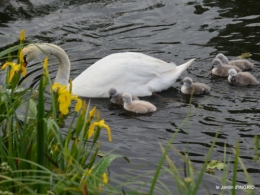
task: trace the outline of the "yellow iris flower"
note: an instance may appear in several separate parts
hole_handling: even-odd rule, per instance
[[[103,175],[103,183],[106,183],[104,184],[108,183],[108,178],[106,173],[103,173],[102,177]]]
[[[63,115],[67,115],[69,111],[69,109],[68,109],[71,104],[72,99],[73,100],[77,101],[75,108],[76,113],[77,112],[81,109],[82,105],[82,100],[77,97],[79,96],[73,95],[67,90],[67,86],[59,84],[60,83],[54,83],[52,87],[52,90],[57,92],[58,94],[59,109],[60,111]]]
[[[104,185],[105,184],[109,183],[108,182],[108,178],[106,173],[103,173],[102,176]],[[91,174],[92,170],[93,169],[88,169],[84,175],[84,177],[87,177]],[[99,191],[102,191],[101,185],[99,183],[98,187]]]
[[[46,69],[48,68],[48,56],[46,56],[44,60],[44,64],[43,68]]]
[[[75,108],[76,113],[77,112],[81,109],[82,105],[82,100],[77,97],[79,96],[73,95],[71,96],[71,100],[73,100],[77,101]]]
[[[94,107],[89,113],[89,117],[92,117],[93,118],[95,114],[96,110],[96,106],[94,106]]]
[[[1,68],[1,70],[3,70],[8,66],[12,67],[11,68],[9,79],[9,83],[11,82],[15,74],[15,73],[22,72],[22,76],[24,77],[25,76],[27,71],[26,70],[25,66],[24,65],[24,61],[23,56],[24,58],[22,51],[20,51],[19,56],[19,64],[17,64],[13,62],[6,62]],[[22,43],[25,39],[25,31],[23,30],[21,30],[20,37],[20,43]]]
[[[22,51],[21,49],[19,56],[19,62],[23,67],[24,65],[24,56]]]
[[[106,184],[108,183],[108,178],[106,173],[103,173],[102,178],[103,176],[103,183]],[[98,188],[101,193],[102,189],[101,185],[98,185]]]
[[[26,74],[26,69],[23,65],[22,67],[22,64],[17,64],[13,62],[6,62],[2,67],[1,69],[4,70],[7,66],[11,66],[11,69],[9,79],[9,83],[12,81],[14,74],[19,72],[20,70],[22,73],[23,78]]]
[[[20,42],[24,41],[25,39],[25,33],[24,29],[22,29],[20,35]]]
[[[94,131],[94,130],[96,126],[100,128],[105,128],[107,131],[108,135],[108,139],[111,143],[112,142],[111,131],[109,126],[105,124],[105,121],[104,120],[100,120],[100,121],[92,123],[90,126],[88,133],[88,138],[89,138],[93,135]]]
[[[46,77],[48,77],[48,56],[46,56],[44,60],[43,67],[43,75]]]
[[[13,62],[7,62],[2,66],[1,70],[3,70],[8,66],[12,67],[11,68],[9,79],[9,84],[12,81],[14,74],[20,72],[18,71],[22,72],[22,76],[24,77],[25,76],[27,72],[25,67],[23,65],[24,63],[23,54],[21,50],[19,56],[19,62],[21,63],[17,64]]]

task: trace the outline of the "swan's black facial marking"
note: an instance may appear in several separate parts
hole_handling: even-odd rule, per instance
[[[24,55],[23,58],[24,62],[23,66],[26,67],[28,63],[27,62],[26,57],[27,59],[27,55]]]

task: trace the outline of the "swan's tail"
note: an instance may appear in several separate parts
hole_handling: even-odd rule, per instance
[[[182,73],[192,64],[195,59],[196,58],[192,59],[185,63],[177,66],[176,67],[174,71],[174,75],[173,82],[171,83],[175,83],[175,82]]]
[[[176,75],[178,75],[178,77],[192,64],[195,59],[196,58],[192,59],[185,63],[177,66],[175,70],[176,71]]]
[[[180,74],[184,71],[192,64],[195,59],[196,58],[192,59],[185,63],[177,66],[176,69],[177,72],[180,72]]]

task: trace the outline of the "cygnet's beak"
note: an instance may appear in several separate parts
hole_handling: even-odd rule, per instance
[[[236,76],[232,76],[231,81],[233,83],[235,83],[236,82],[235,77]]]
[[[109,96],[109,100],[113,99],[112,98],[112,96]]]

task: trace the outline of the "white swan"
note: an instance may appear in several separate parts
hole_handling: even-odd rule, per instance
[[[173,85],[178,77],[190,66],[195,59],[192,59],[181,65],[177,66],[173,63],[168,63],[141,53],[129,52],[119,53],[109,55],[99,60],[88,68],[73,80],[72,89],[73,94],[81,96],[93,98],[96,97],[108,97],[108,92],[110,88],[114,87],[119,91],[124,91],[137,96],[150,96],[154,92],[158,92],[167,89]],[[24,58],[27,64],[28,63],[41,53],[52,54],[59,58],[60,64],[55,80],[55,82],[65,85],[68,84],[70,73],[70,61],[65,51],[58,46],[53,44],[43,43],[37,44],[30,44],[23,49]]]
[[[184,94],[191,94],[193,91],[193,94],[200,95],[206,94],[209,93],[211,88],[207,85],[203,83],[193,83],[193,80],[189,77],[185,77],[183,81],[184,83],[184,84],[181,88],[181,92]]]
[[[249,85],[258,85],[259,83],[255,77],[251,74],[247,72],[238,72],[234,69],[230,69],[228,72],[229,74],[228,78],[228,82],[234,85],[240,85],[244,86]]]
[[[157,109],[154,105],[149,102],[141,100],[138,100],[132,101],[132,97],[131,94],[127,93],[124,93],[122,96],[124,103],[124,109],[132,112],[139,113],[144,113],[155,112]]]
[[[254,68],[254,64],[249,61],[245,59],[241,59],[233,60],[229,61],[227,57],[223,54],[221,53],[217,55],[216,58],[221,60],[223,64],[233,65],[241,69],[242,71],[251,70]]]

